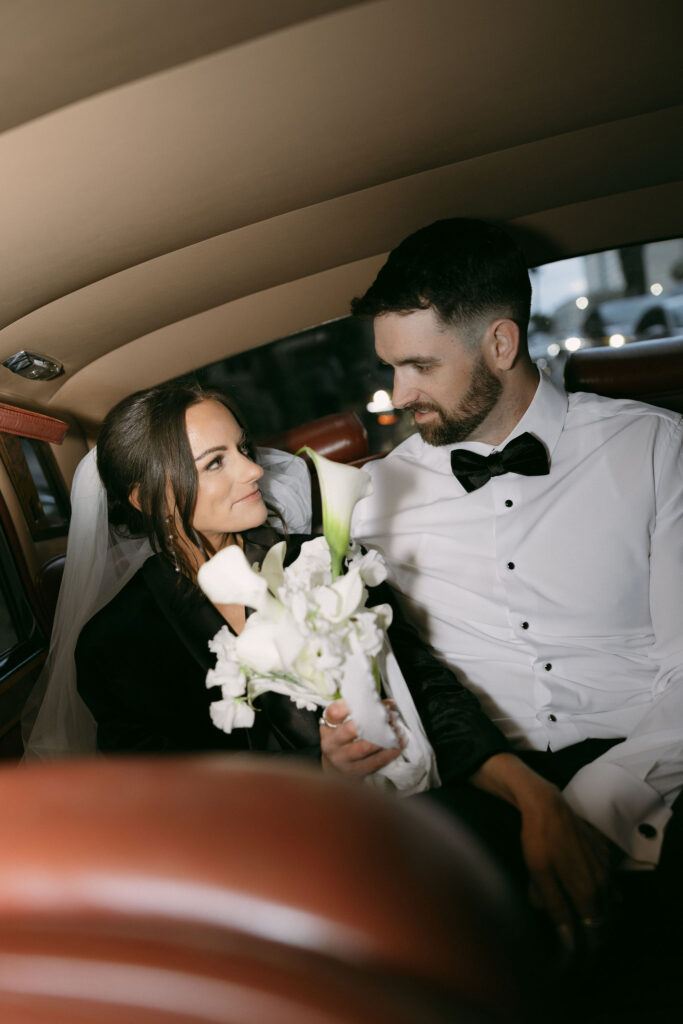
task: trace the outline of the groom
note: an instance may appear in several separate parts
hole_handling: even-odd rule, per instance
[[[514,867],[515,856],[527,874],[533,897],[565,932],[594,928],[603,917],[615,864],[629,860],[645,868],[674,863],[673,847],[682,815],[671,814],[683,784],[683,469],[681,416],[637,403],[582,394],[568,395],[538,371],[526,349],[531,290],[523,253],[505,231],[480,221],[453,219],[438,222],[411,235],[393,251],[366,294],[352,303],[353,314],[373,319],[377,354],[394,372],[393,404],[413,413],[418,432],[383,459],[369,464],[375,491],[357,506],[352,536],[383,551],[408,619],[481,702],[512,748],[489,757],[453,799],[490,844]],[[323,747],[330,762],[349,755],[331,728]]]

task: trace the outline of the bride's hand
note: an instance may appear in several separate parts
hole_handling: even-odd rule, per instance
[[[401,747],[383,748],[358,738],[356,726],[349,716],[349,708],[345,700],[337,700],[327,707],[324,714],[327,725],[320,724],[320,736],[323,771],[342,774],[348,777],[362,779],[393,761],[401,753]]]

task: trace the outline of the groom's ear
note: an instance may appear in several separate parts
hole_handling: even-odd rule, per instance
[[[518,357],[520,346],[520,333],[519,328],[515,322],[508,318],[499,318],[489,325],[487,336],[493,368],[505,371],[513,368]]]
[[[128,496],[129,503],[138,511],[141,511],[141,504],[139,498],[139,484],[135,484],[130,490]]]

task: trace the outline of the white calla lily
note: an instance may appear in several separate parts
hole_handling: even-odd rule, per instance
[[[285,612],[277,622],[264,619],[260,616],[252,616],[247,620],[244,628],[237,638],[235,644],[235,653],[240,662],[260,674],[288,671],[296,659],[306,639],[293,626],[291,616]]]
[[[367,595],[361,577],[357,570],[352,570],[343,576],[337,578],[331,588],[336,594],[339,600],[339,605],[336,616],[331,618],[331,622],[342,622],[351,616],[362,606]]]
[[[397,738],[389,722],[386,707],[382,703],[375,684],[375,680],[366,657],[361,654],[352,654],[346,659],[341,684],[341,694],[349,706],[351,717],[356,724],[360,738],[382,747],[390,748],[397,746]]]
[[[261,575],[266,581],[268,588],[273,595],[277,597],[279,589],[282,585],[284,581],[284,559],[286,551],[286,541],[281,541],[269,549],[264,559],[261,569]]]
[[[221,550],[199,568],[197,579],[198,584],[212,602],[218,604],[241,604],[259,611],[265,605],[268,594],[267,581],[252,568],[239,545],[233,544]]]
[[[225,625],[208,644],[218,659],[206,678],[207,687],[220,687],[222,699],[211,704],[211,721],[225,732],[254,725],[253,700],[268,690],[288,696],[300,708],[323,708],[341,696],[346,699],[359,736],[381,747],[396,747],[399,743],[395,729],[400,729],[402,754],[366,781],[408,794],[429,788],[435,761],[405,683],[387,644],[386,632],[393,618],[390,604],[367,608],[367,586],[375,586],[387,576],[383,558],[376,550],[364,553],[358,544],[349,544],[350,517],[355,503],[372,489],[368,475],[350,467],[334,464],[310,451],[319,473],[322,491],[325,535],[302,544],[298,558],[285,568],[286,542],[277,543],[265,556],[261,569],[251,566],[237,544],[222,550],[200,569],[199,584],[213,603],[242,604],[255,609],[237,637]],[[396,705],[391,717],[381,699],[382,682]],[[347,573],[341,575],[341,565],[347,557]]]
[[[372,484],[369,474],[352,466],[331,461],[306,446],[300,450],[306,452],[314,462],[320,485],[323,521],[323,532],[329,546],[332,562],[332,575],[335,580],[341,573],[341,565],[349,547],[351,518],[354,507],[360,499],[372,493]]]
[[[329,586],[316,588],[313,595],[315,600],[326,620],[332,624],[342,623],[352,615],[363,605],[366,594],[361,577],[355,569],[339,577]]]

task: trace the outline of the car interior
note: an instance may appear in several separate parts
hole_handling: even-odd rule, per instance
[[[79,460],[94,446],[103,417],[123,396],[342,321],[402,237],[441,217],[477,217],[503,224],[522,241],[530,266],[683,238],[683,79],[680,73],[681,5],[673,0],[586,0],[567,6],[528,0],[0,0],[0,238],[3,272],[0,288],[0,777],[7,840],[0,858],[0,1007],[12,1022],[192,1020],[203,1021],[470,1021],[524,1020],[535,981],[533,957],[504,898],[462,853],[461,886],[453,885],[445,861],[452,837],[436,823],[398,808],[386,814],[339,788],[334,806],[349,814],[348,844],[337,834],[318,783],[286,772],[281,785],[299,793],[296,825],[289,824],[268,787],[277,772],[241,766],[235,776],[207,762],[180,770],[176,763],[20,765],[22,708],[46,659],[66,550],[71,480]],[[683,411],[683,249],[679,269],[638,316],[634,332],[616,345],[599,338],[566,353],[565,386]],[[373,399],[374,386],[307,422],[289,421],[256,439],[293,452],[306,443],[334,460],[356,464],[381,455],[354,410]],[[186,841],[229,800],[241,814],[247,793],[272,806],[268,825],[254,812],[219,866],[207,843]],[[360,834],[379,844],[383,827],[401,834],[401,855],[388,868],[378,848],[369,877],[359,880],[348,867]],[[334,895],[310,905],[310,890],[292,883],[310,829],[327,836],[310,885]],[[424,953],[411,956],[394,913],[399,897]],[[257,382],[276,399],[297,372],[293,361],[279,376]],[[283,856],[276,869],[258,863],[258,847],[269,838]],[[333,865],[354,896],[343,902],[323,864]],[[431,876],[421,901],[404,899],[418,874]],[[445,914],[460,921],[440,958]],[[335,374],[348,377],[343,344],[337,344]],[[462,888],[487,890],[480,911]],[[325,355],[316,370],[321,380],[334,369]],[[257,861],[260,881],[249,880],[249,857]],[[151,855],[170,846],[180,851],[175,859]],[[114,806],[117,816],[107,826],[102,808]],[[120,840],[125,833],[138,837],[130,851]],[[192,796],[192,772],[202,800]]]

